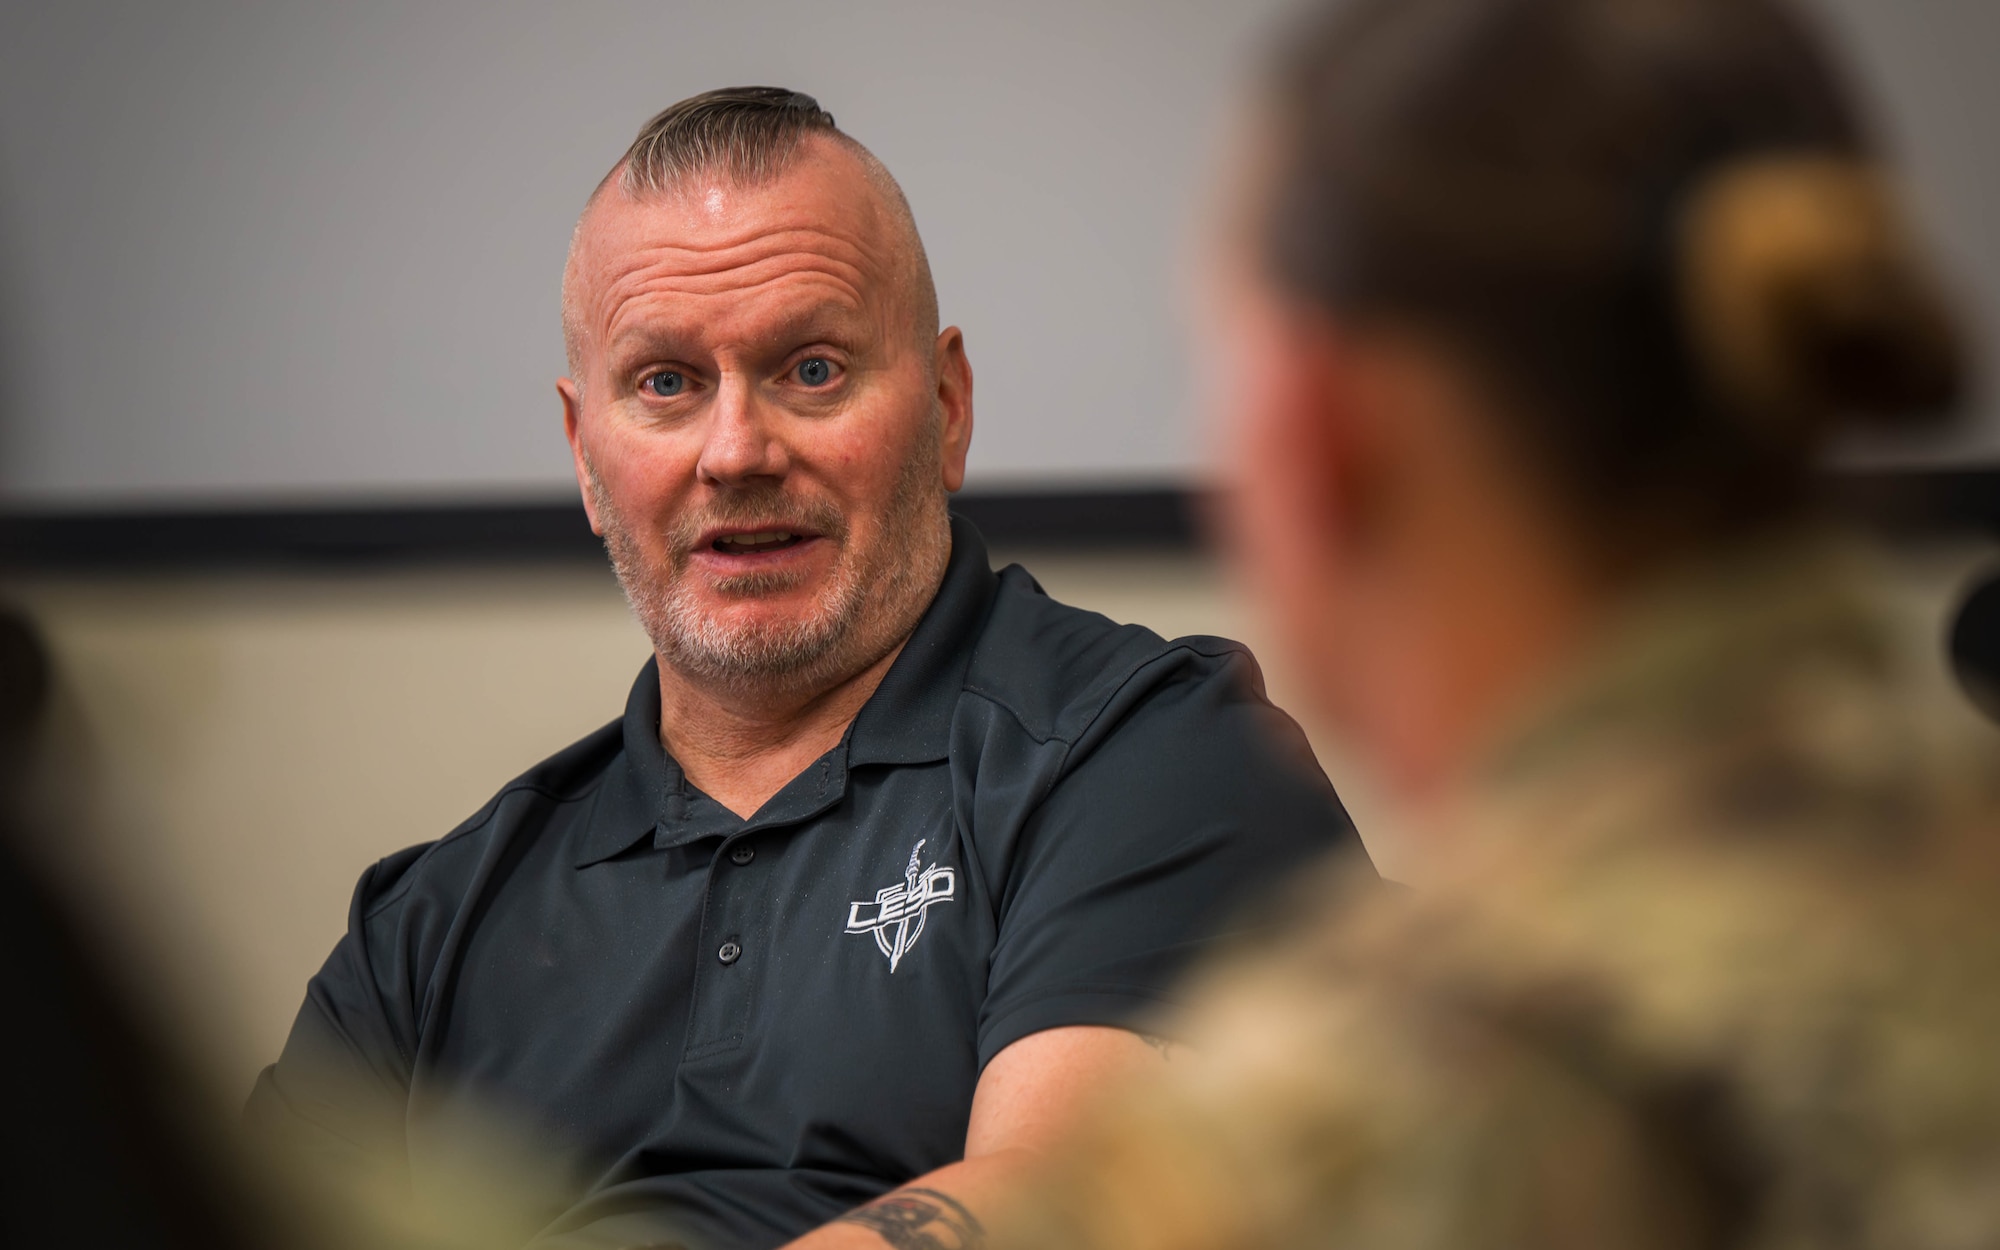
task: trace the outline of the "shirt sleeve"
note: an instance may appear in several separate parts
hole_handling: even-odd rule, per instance
[[[403,1156],[403,1129],[417,1028],[399,912],[405,874],[427,848],[418,847],[387,858],[363,873],[351,906],[348,930],[311,983],[279,1060],[261,1073],[245,1109],[246,1128],[260,1144],[295,1157],[302,1168],[333,1166],[345,1172],[380,1169],[384,1161]]]
[[[1244,651],[1216,641],[1212,651],[1182,645],[1134,673],[1073,745],[1068,767],[1026,822],[1009,872],[978,1037],[981,1066],[1012,1042],[1047,1028],[1082,1025],[1150,1028],[1192,962],[1233,933],[1258,927],[1261,906],[1306,864],[1336,853],[1367,863],[1354,829],[1296,725],[1263,697],[1255,664]]]

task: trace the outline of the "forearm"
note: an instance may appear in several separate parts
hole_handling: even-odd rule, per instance
[[[935,1250],[974,1250],[986,1240],[978,1213],[1016,1186],[1036,1156],[1031,1151],[1013,1148],[944,1166],[852,1211],[790,1243],[786,1250]]]
[[[1167,1044],[1120,1028],[1072,1026],[1043,1031],[1011,1044],[989,1063],[974,1095],[963,1161],[938,1168],[794,1241],[786,1250],[974,1250],[987,1241],[980,1213],[998,1210],[1023,1186],[1048,1149],[1054,1147],[1097,1092],[1164,1056]]]

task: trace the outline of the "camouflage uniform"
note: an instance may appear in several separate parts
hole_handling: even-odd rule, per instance
[[[1244,953],[1206,978],[1184,1020],[1189,1047],[1095,1118],[1034,1196],[995,1224],[1001,1247],[1341,1247],[1398,1250],[1884,1247],[1936,1250],[2000,1246],[2000,749],[1898,649],[1898,631],[1848,554],[1824,545],[1770,551],[1656,598],[1580,682],[1508,741],[1435,834],[1451,862],[1444,879],[1302,923],[1281,949]]]

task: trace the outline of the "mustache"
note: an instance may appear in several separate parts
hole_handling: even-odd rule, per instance
[[[713,529],[753,525],[769,529],[786,529],[816,534],[835,541],[846,538],[847,526],[845,515],[829,501],[795,494],[778,487],[730,491],[679,517],[668,532],[669,550],[680,560],[700,542],[702,536]]]

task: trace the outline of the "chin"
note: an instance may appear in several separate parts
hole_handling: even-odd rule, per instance
[[[729,633],[761,633],[803,628],[826,615],[832,596],[826,587],[817,586],[751,595],[737,593],[703,594],[691,605],[697,615],[715,629]]]

